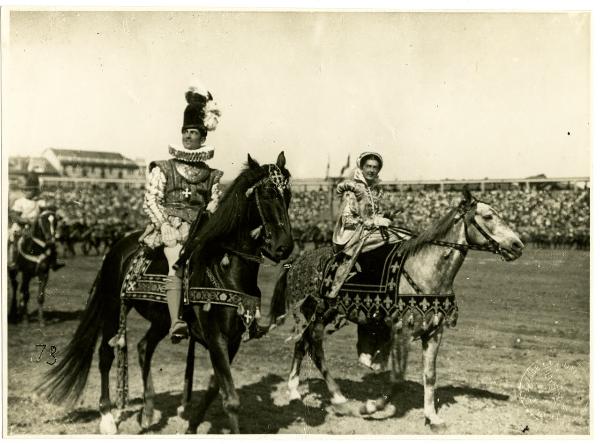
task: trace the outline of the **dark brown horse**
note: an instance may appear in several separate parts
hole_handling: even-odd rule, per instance
[[[50,208],[42,211],[28,231],[19,238],[14,247],[18,250],[15,267],[8,271],[12,289],[12,295],[11,306],[8,318],[11,322],[16,322],[22,319],[25,323],[29,321],[28,303],[30,298],[29,286],[32,278],[38,277],[38,320],[40,327],[44,326],[43,306],[45,299],[45,292],[49,276],[50,264],[50,256],[56,240],[57,215]],[[17,296],[19,287],[18,274],[21,273],[20,290],[22,296],[19,301]]]
[[[257,285],[259,259],[263,254],[276,262],[288,257],[293,247],[290,224],[287,209],[291,195],[288,185],[290,175],[285,166],[285,157],[282,151],[275,164],[261,166],[248,155],[248,165],[226,190],[216,210],[191,237],[186,249],[193,252],[189,260],[189,272],[202,270],[202,275],[216,276],[225,288],[251,295],[261,295]],[[111,401],[109,395],[109,373],[114,357],[114,350],[109,342],[119,330],[120,292],[125,273],[133,254],[138,248],[139,232],[121,239],[108,251],[92,289],[88,303],[78,327],[61,361],[48,373],[48,378],[41,387],[53,402],[73,401],[79,398],[85,386],[98,337],[102,336],[99,352],[101,383],[100,411],[102,415],[100,427],[102,433],[116,433],[119,417],[115,420],[111,412]],[[213,304],[209,311],[198,306],[184,306],[183,316],[190,328],[191,340],[199,343],[208,349],[214,371],[204,400],[196,416],[190,418],[188,432],[195,432],[210,404],[221,390],[224,409],[229,417],[232,432],[239,433],[238,415],[239,400],[232,377],[230,366],[238,350],[246,327],[236,308]],[[141,416],[142,428],[150,425],[155,421],[154,391],[150,370],[151,359],[157,345],[168,333],[170,322],[167,304],[143,300],[127,300],[126,305],[138,311],[152,325],[137,347],[144,388],[144,405]],[[227,252],[227,264],[223,259]]]
[[[301,256],[280,278],[275,288],[271,309],[272,318],[284,316],[287,306],[298,306],[308,323],[296,343],[288,384],[291,399],[301,399],[298,389],[301,363],[307,352],[321,373],[332,396],[331,402],[342,412],[349,410],[343,407],[347,401],[327,367],[323,345],[324,328],[341,312],[349,321],[388,330],[389,343],[381,344],[383,349],[391,350],[392,371],[389,391],[377,400],[367,401],[360,410],[360,414],[371,414],[384,409],[392,399],[402,391],[410,342],[420,340],[423,353],[424,415],[427,423],[436,426],[444,425],[434,406],[434,388],[436,380],[436,359],[445,325],[457,314],[452,282],[463,263],[469,249],[486,250],[500,255],[505,260],[514,260],[522,255],[523,244],[518,237],[502,220],[497,212],[489,205],[476,199],[466,190],[462,202],[422,233],[398,247],[396,256],[380,256],[382,260],[377,263],[368,263],[368,258],[359,255],[359,262],[373,274],[385,267],[394,278],[384,281],[385,297],[368,295],[366,303],[358,294],[361,290],[348,291],[344,296],[344,286],[336,301],[326,300],[313,292],[310,273],[318,275],[309,264],[310,255]],[[354,277],[354,288],[365,287],[366,276],[360,272]],[[362,322],[358,315],[368,313]],[[315,252],[315,258],[319,260],[319,252]]]

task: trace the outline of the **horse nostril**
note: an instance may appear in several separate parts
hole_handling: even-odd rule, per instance
[[[524,247],[523,243],[518,241],[514,241],[512,244],[512,248],[513,250],[517,250],[519,251],[523,249]]]

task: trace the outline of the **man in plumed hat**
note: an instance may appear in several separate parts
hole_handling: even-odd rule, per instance
[[[216,129],[220,113],[210,92],[197,83],[185,92],[186,106],[181,130],[182,146],[169,146],[170,159],[150,162],[143,207],[152,222],[139,240],[151,248],[162,247],[168,262],[169,270],[166,285],[166,293],[171,322],[170,335],[173,342],[177,342],[188,337],[187,326],[180,315],[182,280],[173,267],[190,232],[193,223],[201,212],[214,212],[221,194],[219,182],[223,172],[208,166],[205,162],[213,157],[215,149],[205,144],[208,132]]]
[[[32,171],[26,176],[25,183],[21,188],[23,196],[15,200],[9,212],[9,218],[10,224],[8,242],[8,268],[11,269],[15,267],[18,253],[17,250],[17,242],[35,222],[40,214],[47,205],[43,199],[40,199],[39,180],[37,173]],[[65,266],[65,263],[57,260],[56,244],[51,244],[49,259],[51,268],[55,271]]]
[[[379,184],[379,173],[383,166],[383,157],[377,152],[364,152],[357,158],[357,167],[354,171],[351,179],[345,180],[338,184],[336,190],[341,199],[341,205],[333,236],[334,251],[344,255],[345,259],[337,269],[330,292],[326,296],[334,299],[353,269],[360,273],[360,266],[357,262],[358,254],[376,249],[387,243],[395,243],[410,237],[409,232],[396,228],[390,229],[390,220],[381,213],[380,204],[383,192]],[[372,368],[379,369],[372,362],[373,353],[383,340],[379,331],[368,326],[359,324],[357,349],[360,363]]]

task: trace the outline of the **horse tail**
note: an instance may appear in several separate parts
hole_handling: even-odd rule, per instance
[[[287,278],[289,267],[285,265],[277,280],[271,300],[270,309],[270,324],[279,324],[284,318],[287,313],[287,299],[286,295],[287,283]]]
[[[106,315],[103,301],[101,288],[103,283],[103,277],[104,263],[95,279],[90,291],[88,302],[78,326],[62,357],[53,368],[48,371],[44,382],[36,388],[46,395],[48,400],[55,403],[74,402],[80,398],[86,384],[96,345]]]

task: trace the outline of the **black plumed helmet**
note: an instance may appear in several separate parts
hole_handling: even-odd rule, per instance
[[[184,111],[182,131],[189,129],[198,129],[205,138],[207,132],[215,129],[217,125],[220,112],[214,105],[213,98],[210,92],[197,87],[192,86],[185,92],[185,97],[188,104]]]

